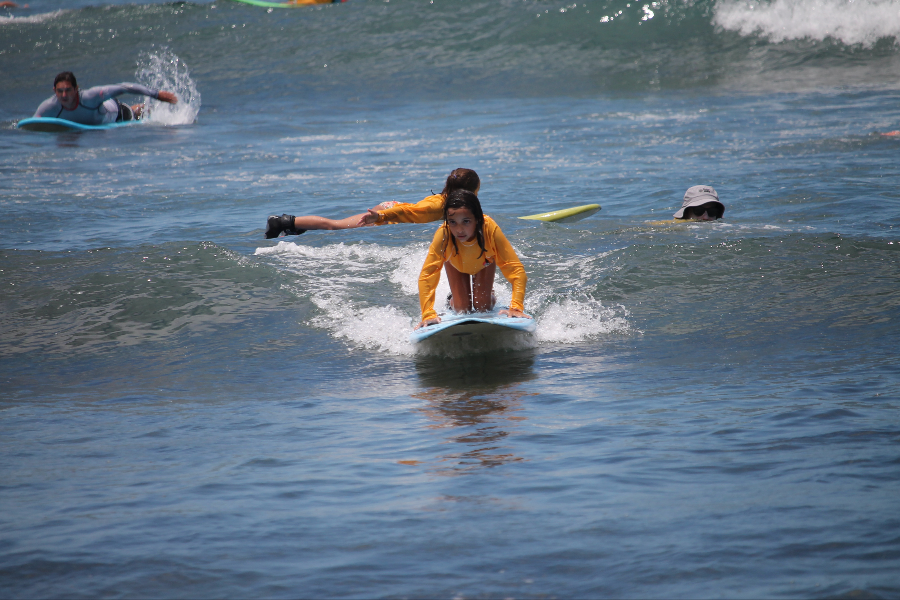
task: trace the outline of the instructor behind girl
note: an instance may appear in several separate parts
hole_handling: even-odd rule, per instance
[[[373,224],[404,223],[426,223],[442,219],[444,202],[450,192],[456,189],[466,189],[477,194],[480,187],[480,180],[474,169],[458,168],[451,172],[446,181],[443,191],[439,194],[433,194],[414,204],[392,201],[384,202],[364,213],[340,219],[330,219],[316,215],[296,216],[286,214],[268,217],[265,233],[267,239],[276,238],[283,233],[287,235],[299,235],[309,230],[336,230],[360,227]]]
[[[434,309],[435,291],[440,279],[441,266],[446,271],[452,295],[451,306],[454,311],[490,311],[493,307],[493,282],[497,266],[512,285],[512,297],[509,309],[500,311],[501,316],[532,318],[524,312],[524,298],[527,276],[519,258],[499,227],[490,217],[484,216],[477,196],[470,191],[459,189],[448,194],[443,209],[444,223],[435,234],[419,278],[419,292],[422,317],[417,329],[423,326],[439,323],[440,319]]]

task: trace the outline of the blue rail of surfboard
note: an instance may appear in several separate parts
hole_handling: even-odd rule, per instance
[[[472,322],[496,325],[510,329],[527,333],[533,333],[536,328],[536,322],[532,319],[501,316],[496,311],[487,313],[471,313],[467,314],[455,313],[448,313],[440,315],[442,320],[438,324],[426,326],[414,331],[410,334],[410,342],[415,343],[420,342],[438,333],[454,326]]]
[[[17,124],[17,128],[28,130],[32,126],[49,125],[63,128],[74,131],[101,130],[140,124],[144,122],[143,120],[137,120],[116,122],[98,125],[87,125],[68,120],[48,117],[39,117],[20,120]]]

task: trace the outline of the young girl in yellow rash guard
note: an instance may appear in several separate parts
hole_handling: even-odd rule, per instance
[[[456,189],[465,189],[477,194],[480,187],[480,180],[475,170],[459,168],[451,172],[441,193],[429,196],[415,204],[391,201],[382,203],[367,212],[338,220],[313,215],[296,217],[292,215],[272,216],[268,217],[265,235],[266,239],[277,238],[280,234],[291,235],[299,235],[308,230],[338,230],[376,224],[401,223],[426,223],[443,219],[443,204],[449,193]]]
[[[493,308],[493,282],[497,266],[512,285],[512,298],[509,309],[500,311],[501,315],[530,318],[524,312],[524,298],[527,276],[519,258],[499,227],[490,217],[484,216],[477,196],[470,191],[457,190],[449,194],[443,207],[444,223],[435,234],[419,278],[419,293],[422,316],[418,327],[439,323],[440,319],[434,309],[435,291],[440,279],[441,266],[446,271],[452,294],[451,305],[454,311],[487,311]]]

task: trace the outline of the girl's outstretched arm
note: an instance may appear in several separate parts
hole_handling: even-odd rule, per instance
[[[440,275],[444,262],[443,248],[444,244],[444,226],[440,226],[436,232],[420,273],[418,283],[421,313],[422,317],[419,326],[441,322],[434,309],[436,289],[440,280]]]
[[[486,216],[484,230],[486,242],[491,244],[494,248],[496,253],[496,264],[512,287],[512,296],[508,312],[510,316],[526,316],[524,312],[524,298],[527,281],[527,275],[522,264],[513,248],[501,230],[491,218]],[[513,310],[517,314],[512,314]]]

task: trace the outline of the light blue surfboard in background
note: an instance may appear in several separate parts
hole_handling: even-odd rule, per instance
[[[20,120],[15,127],[23,130],[55,133],[110,129],[119,127],[136,125],[145,123],[144,119],[108,123],[99,125],[87,125],[63,119],[47,117],[38,117]]]
[[[533,319],[502,316],[496,310],[491,312],[477,313],[447,313],[439,315],[442,322],[415,330],[410,334],[410,341],[415,344],[427,339],[455,339],[466,341],[482,336],[495,336],[507,333],[521,333],[532,334],[536,328],[536,324]]]

